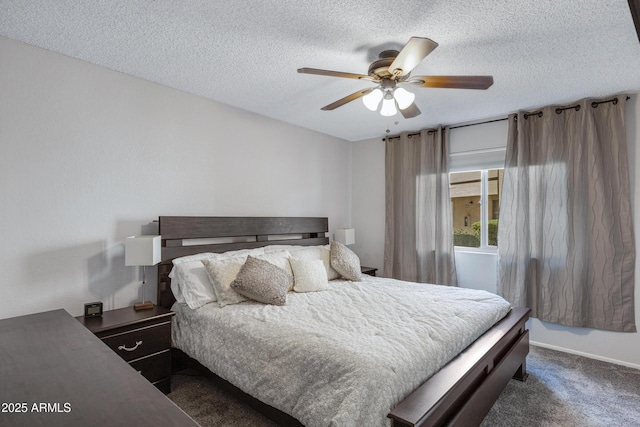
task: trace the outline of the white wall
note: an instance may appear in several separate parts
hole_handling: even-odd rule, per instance
[[[356,242],[351,248],[358,254],[362,265],[378,268],[378,275],[382,274],[384,251],[385,213],[385,160],[384,143],[381,138],[352,143],[352,192],[353,196],[352,211],[352,224],[355,229],[356,237]]]
[[[162,215],[315,216],[328,216],[331,230],[348,225],[351,219],[350,144],[342,140],[299,128],[21,43],[0,37],[0,196],[0,271],[2,275],[0,319],[62,307],[74,315],[82,314],[83,303],[102,299],[107,309],[129,306],[139,299],[139,271],[123,265],[123,238],[140,232],[142,227]]]
[[[384,142],[378,138],[353,143],[353,213],[352,222],[357,234],[355,249],[367,265],[382,268],[384,252]],[[619,333],[581,328],[572,328],[531,319],[528,323],[532,342],[537,345],[544,346],[635,367],[640,369],[640,333]],[[640,166],[640,135],[638,127],[640,120],[639,96],[633,94],[627,104],[627,115],[626,119],[632,199],[634,215],[636,248],[640,248],[640,189],[637,170]],[[456,251],[456,264],[460,286],[495,291],[497,259],[495,254],[482,254],[465,251]],[[451,152],[479,149],[485,149],[506,144],[508,124],[505,121],[451,130]],[[636,315],[636,324],[640,329],[640,255],[636,255],[636,289],[635,293]]]

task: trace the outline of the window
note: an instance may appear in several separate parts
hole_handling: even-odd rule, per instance
[[[497,247],[497,236],[500,201],[500,193],[502,186],[504,172],[502,168],[485,170],[458,172],[450,172],[450,192],[453,220],[454,246],[479,248],[484,249]]]

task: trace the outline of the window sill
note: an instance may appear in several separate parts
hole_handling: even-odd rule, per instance
[[[467,247],[463,246],[454,246],[454,252],[457,253],[467,253],[490,254],[497,254],[497,248],[496,246],[492,246],[483,248]]]

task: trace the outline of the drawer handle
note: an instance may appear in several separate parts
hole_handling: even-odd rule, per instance
[[[142,346],[143,341],[137,341],[135,346],[131,348],[128,348],[124,345],[119,346],[118,349],[118,350],[122,350],[130,352],[135,351],[141,344]]]

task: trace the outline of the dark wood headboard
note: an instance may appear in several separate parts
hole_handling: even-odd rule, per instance
[[[158,276],[157,291],[158,305],[168,308],[176,301],[171,291],[169,276],[174,258],[206,252],[219,253],[234,250],[260,247],[274,244],[311,246],[328,244],[328,218],[324,217],[217,217],[161,216],[159,220],[159,233],[162,237],[162,253],[161,262],[158,267]],[[201,241],[208,238],[213,241]]]

